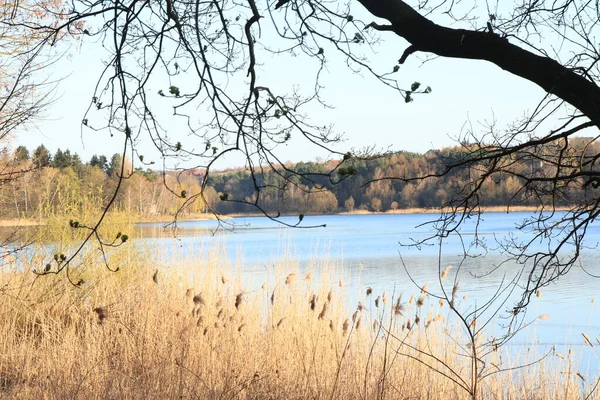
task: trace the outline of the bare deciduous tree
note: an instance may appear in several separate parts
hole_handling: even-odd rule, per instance
[[[522,242],[515,239],[502,243],[507,254],[524,265],[528,277],[522,300],[515,306],[515,312],[526,306],[532,293],[566,273],[576,260],[586,231],[600,213],[596,141],[600,118],[600,91],[597,84],[599,52],[595,40],[600,10],[596,3],[572,0],[554,2],[523,0],[512,4],[418,0],[359,0],[355,3],[315,0],[241,1],[112,1],[76,0],[58,14],[64,19],[57,24],[20,16],[5,22],[5,28],[34,32],[40,43],[51,44],[54,39],[68,33],[97,38],[106,50],[106,66],[82,123],[85,129],[104,130],[124,137],[123,158],[129,152],[142,163],[146,162],[137,147],[140,141],[152,141],[164,159],[181,159],[204,171],[203,189],[216,162],[232,153],[242,154],[252,175],[255,195],[241,199],[221,192],[220,200],[252,204],[260,209],[262,193],[272,190],[321,190],[304,184],[317,175],[335,183],[353,173],[351,162],[356,155],[337,150],[339,138],[332,127],[306,118],[302,111],[305,104],[321,101],[320,72],[334,49],[353,70],[366,71],[409,102],[432,89],[416,82],[410,87],[401,87],[392,74],[416,52],[434,56],[487,61],[542,88],[548,95],[523,119],[501,131],[490,125],[488,132],[467,131],[460,139],[465,148],[437,168],[422,176],[393,176],[380,179],[400,179],[410,182],[451,174],[467,174],[470,183],[454,190],[446,203],[445,212],[435,224],[437,237],[458,234],[463,220],[480,215],[479,192],[483,184],[506,174],[514,177],[514,198],[524,195],[538,200],[539,210],[519,228],[534,233]],[[257,66],[274,56],[291,52],[304,57],[316,65],[315,84],[311,91],[290,92],[267,85]],[[276,147],[293,137],[301,137],[343,161],[317,174],[302,173],[278,159]],[[370,44],[378,40],[406,40],[397,65],[383,72],[369,61]],[[185,120],[189,142],[172,139],[161,123],[159,108],[166,103],[172,105],[174,114]],[[571,137],[584,131],[591,136],[584,147],[571,146]],[[204,194],[198,193],[176,193],[188,204]],[[275,172],[282,180],[265,183],[264,171]],[[584,198],[570,198],[573,188],[586,189]],[[165,83],[158,93],[148,90],[157,79]],[[548,244],[543,250],[532,245],[541,240]],[[558,204],[569,209],[564,213],[555,213]],[[185,77],[185,87],[176,83],[181,76]],[[277,220],[280,214],[264,214]],[[360,7],[355,16],[349,10]],[[516,168],[524,163],[532,168]]]
[[[39,73],[48,69],[61,55],[49,46],[64,40],[68,32],[59,32],[52,37],[48,37],[45,32],[39,32],[31,29],[25,22],[34,19],[49,26],[56,26],[63,18],[62,11],[63,3],[53,0],[4,2],[0,6],[0,186],[13,185],[17,179],[32,171],[36,166],[23,162],[11,153],[9,145],[13,137],[37,119],[43,117],[43,112],[52,102],[52,95],[57,82]],[[0,241],[0,246],[5,249],[2,253],[2,259],[11,258],[32,240],[15,229]]]

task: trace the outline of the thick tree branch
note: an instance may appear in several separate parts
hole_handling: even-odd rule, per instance
[[[403,64],[409,56],[419,50],[414,45],[410,45],[403,53],[398,62],[399,64]]]
[[[415,50],[433,53],[440,56],[465,59],[485,60],[493,63],[505,70],[537,84],[547,92],[559,97],[579,110],[592,120],[596,126],[600,128],[600,90],[596,84],[550,58],[538,55],[510,43],[507,39],[492,33],[448,28],[436,24],[421,15],[402,0],[359,0],[362,5],[375,16],[388,20],[391,24],[395,33],[408,41]]]

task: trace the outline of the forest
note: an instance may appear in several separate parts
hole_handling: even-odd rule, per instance
[[[531,181],[520,179],[521,175],[548,177],[555,172],[551,155],[562,150],[549,147],[540,151],[546,155],[533,163],[529,157],[516,155],[509,166],[481,180],[485,165],[480,169],[473,165],[457,168],[461,159],[469,156],[474,151],[463,146],[429,151],[423,154],[402,151],[373,156],[315,162],[289,163],[261,174],[252,174],[248,168],[233,168],[212,173],[206,180],[201,171],[161,171],[130,167],[134,164],[126,159],[124,179],[114,201],[113,210],[148,219],[175,215],[188,216],[215,212],[223,215],[245,213],[313,214],[362,211],[379,212],[416,208],[435,209],[446,206],[460,191],[479,184],[479,203],[483,206],[535,206],[540,204],[540,193],[548,193],[547,203],[552,206],[567,207],[589,201],[597,185],[580,177],[577,185],[556,186],[556,182],[544,183],[543,178],[533,186]],[[2,152],[4,176],[11,176],[0,188],[0,218],[25,218],[42,220],[61,210],[64,204],[90,203],[106,207],[114,194],[123,160],[121,155],[93,155],[89,161],[82,161],[78,154],[59,149],[52,155],[44,144],[30,151],[23,146]],[[600,151],[587,138],[572,138],[567,146],[573,155],[596,154]],[[186,195],[200,192],[204,180],[206,184],[202,194],[192,202],[186,201]],[[297,173],[286,175],[286,171],[293,168]],[[446,170],[448,165],[454,165],[451,171]]]

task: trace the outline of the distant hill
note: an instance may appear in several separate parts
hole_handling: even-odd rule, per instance
[[[600,154],[600,148],[589,138],[576,138],[569,141],[567,149],[540,148],[541,157],[517,153],[495,173],[487,175],[485,163],[448,169],[466,160],[479,149],[473,145],[432,150],[424,154],[400,151],[376,157],[363,158],[347,157],[343,160],[291,163],[253,175],[245,168],[232,168],[211,173],[202,196],[198,196],[205,171],[167,172],[137,169],[124,181],[114,204],[114,208],[145,217],[174,215],[185,203],[185,212],[197,214],[215,211],[223,214],[264,212],[288,214],[329,213],[364,210],[378,212],[390,210],[418,208],[439,208],[473,185],[480,186],[478,199],[481,206],[536,206],[547,199],[532,196],[531,187],[524,186],[522,176],[552,177],[555,157],[569,155],[563,162],[576,162],[584,155],[592,158]],[[60,150],[52,157],[41,145],[30,158],[28,149],[18,148],[11,157],[5,157],[5,169],[34,170],[0,187],[0,218],[28,217],[39,218],[63,208],[68,201],[80,204],[91,199],[101,205],[107,204],[114,190],[121,161],[120,156],[94,156],[89,162],[83,163],[76,154]],[[560,187],[541,179],[535,185],[547,185],[548,201],[552,198],[556,206],[575,204],[597,197],[597,184],[576,177]],[[257,204],[258,208],[247,203]]]

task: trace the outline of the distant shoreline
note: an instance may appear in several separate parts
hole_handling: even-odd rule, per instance
[[[434,214],[438,213],[442,210],[438,208],[406,208],[404,209],[390,210],[383,212],[377,212],[365,210],[344,211],[336,213],[322,215],[385,215],[408,214]],[[13,219],[0,219],[0,227],[18,227],[41,226],[45,225],[45,220],[23,218],[23,219],[11,218]],[[501,212],[505,213],[516,212],[535,212],[539,210],[539,207],[529,206],[512,206],[507,210],[507,206],[490,206],[488,207],[482,207],[482,212]],[[178,219],[179,222],[186,221],[216,220],[216,217],[212,214],[190,214]],[[142,218],[135,223],[167,223],[173,221],[173,216],[160,216]],[[260,217],[265,215],[259,213],[245,213],[243,214],[231,214],[221,215],[221,218],[226,219],[245,217]],[[565,207],[563,208],[555,208],[556,211],[564,211],[569,209]],[[282,216],[296,216],[299,214],[293,213],[288,214],[282,214]],[[318,214],[306,214],[309,215],[320,215]]]
[[[365,210],[343,211],[335,213],[317,214],[308,213],[307,216],[310,215],[384,215],[407,214],[436,214],[441,212],[442,208],[418,208],[408,208],[384,211],[380,212]],[[490,206],[481,208],[482,213],[499,212],[506,213],[515,212],[534,212],[539,211],[540,207],[528,206],[510,206],[507,212],[507,206]],[[229,214],[221,216],[225,219],[229,218],[250,217],[260,217],[265,215],[258,213],[241,213],[239,214]],[[556,207],[554,211],[565,211],[569,209],[566,207]],[[287,213],[280,216],[297,216],[299,213]]]
[[[45,225],[45,220],[31,219],[25,218],[21,219],[17,218],[13,218],[9,219],[0,219],[0,227],[16,227],[37,226],[41,226]]]
[[[357,210],[350,212],[341,212],[338,214],[347,215],[352,215],[387,214],[431,214],[440,213],[441,208],[406,208],[404,209],[390,210],[383,212],[376,212],[365,210]],[[488,206],[486,207],[481,207],[481,211],[485,213],[494,212],[510,213],[511,212],[535,212],[540,210],[540,207],[530,206]],[[566,207],[556,207],[554,211],[565,211],[569,209]]]

